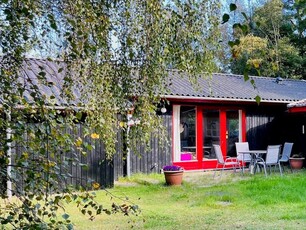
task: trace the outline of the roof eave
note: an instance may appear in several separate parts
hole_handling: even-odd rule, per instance
[[[236,102],[240,102],[257,103],[255,99],[245,98],[236,98],[210,97],[206,97],[188,96],[168,95],[164,95],[163,97],[169,100],[173,99],[178,100],[185,100],[204,101],[202,102],[209,101],[214,101],[219,102],[217,101]],[[290,100],[269,100],[263,99],[259,102],[262,103],[268,103],[287,104],[292,102],[295,100],[288,101]]]

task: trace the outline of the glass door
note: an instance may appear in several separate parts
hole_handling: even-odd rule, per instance
[[[181,106],[180,117],[180,132],[181,146],[180,161],[197,160],[196,153],[196,110],[194,106]]]
[[[227,156],[236,156],[236,150],[235,143],[238,142],[239,142],[240,133],[239,122],[239,111],[237,110],[233,110],[231,111],[226,111],[226,142]]]
[[[242,110],[225,107],[220,108],[213,106],[206,107],[201,106],[173,105],[173,162],[188,169],[212,168],[216,167],[216,156],[213,148],[213,144],[217,144],[220,145],[224,156],[235,156],[236,154],[235,143],[244,140],[245,132],[245,114]]]
[[[241,118],[239,110],[227,110],[223,109],[217,110],[210,110],[204,109],[202,115],[203,113],[203,160],[217,159],[212,148],[212,144],[216,144],[220,145],[226,156],[236,156],[236,152],[235,143],[239,141],[241,136]]]
[[[174,162],[184,161],[183,162],[197,160],[196,141],[196,106],[188,106],[174,105],[173,107],[174,125],[173,140],[174,148]]]
[[[216,156],[211,145],[216,144],[220,145],[220,120],[219,111],[217,110],[204,110],[203,113],[203,160],[204,160],[216,159]]]

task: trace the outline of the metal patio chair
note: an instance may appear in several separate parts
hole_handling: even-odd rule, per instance
[[[251,154],[242,153],[245,151],[249,151],[249,143],[247,142],[236,142],[235,144],[236,148],[237,158],[241,163],[242,161],[242,169],[244,172],[244,167],[245,163],[250,163],[252,161],[252,157]]]
[[[276,167],[277,166],[279,167],[280,173],[282,176],[282,171],[281,167],[279,163],[279,158],[281,149],[281,145],[270,145],[267,147],[267,151],[265,159],[264,159],[261,157],[257,157],[255,162],[254,169],[254,174],[256,173],[257,167],[263,167],[264,169],[265,175],[267,178],[267,167],[269,167],[270,174],[271,172],[271,167],[274,166]]]
[[[222,165],[221,174],[220,172],[220,177],[222,176],[222,172],[223,172],[226,166],[228,168],[232,168],[235,172],[238,166],[239,169],[242,169],[240,168],[239,159],[238,161],[237,157],[227,157],[224,159],[220,145],[213,145],[213,148],[215,152],[217,159],[217,163],[215,171],[213,176],[215,179],[216,172],[218,168],[218,166]]]
[[[281,158],[279,160],[279,164],[280,168],[282,165],[284,170],[284,164],[288,164],[291,171],[292,172],[293,172],[290,164],[289,161],[290,156],[292,151],[293,143],[285,142],[282,152]]]

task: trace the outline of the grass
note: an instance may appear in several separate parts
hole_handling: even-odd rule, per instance
[[[110,207],[113,202],[120,203],[120,198],[126,199],[139,205],[141,209],[141,214],[137,216],[125,216],[121,214],[109,215],[104,214],[96,217],[95,221],[91,221],[80,213],[74,205],[69,205],[66,210],[70,215],[76,229],[132,229],[183,229],[306,229],[306,170],[293,173],[287,172],[282,178],[278,173],[273,173],[266,179],[263,174],[250,175],[246,173],[243,177],[240,173],[225,172],[221,179],[212,179],[212,172],[199,172],[195,173],[185,172],[182,186],[174,187],[165,186],[163,175],[159,174],[146,175],[142,174],[133,175],[130,179],[121,179],[116,183],[114,188],[108,190],[114,197],[102,190],[97,192],[97,199],[106,207]]]
[[[140,206],[142,213],[138,216],[125,216],[118,214],[109,216],[101,215],[93,221],[87,221],[85,217],[77,213],[74,208],[69,207],[68,212],[73,212],[72,219],[76,225],[76,229],[129,229],[133,227],[137,229],[306,229],[306,170],[296,173],[288,173],[281,177],[277,174],[273,174],[267,178],[262,175],[248,175],[242,176],[238,173],[234,174],[228,172],[220,179],[212,179],[211,172],[191,173],[185,173],[183,186],[177,187],[165,186],[163,175],[158,174],[148,175],[135,175],[129,180],[122,178],[110,192],[117,197],[127,198]],[[98,198],[104,205],[109,205],[114,201],[104,191],[98,191]]]

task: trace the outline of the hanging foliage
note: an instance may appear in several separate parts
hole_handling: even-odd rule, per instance
[[[1,139],[0,156],[2,160],[1,175],[8,178],[10,194],[16,195],[21,202],[9,203],[4,213],[0,208],[0,220],[2,225],[10,225],[15,228],[26,229],[72,227],[68,213],[58,218],[57,210],[63,206],[62,201],[70,202],[75,201],[81,208],[81,212],[93,219],[96,214],[121,211],[125,214],[137,212],[137,206],[130,204],[124,209],[104,209],[94,201],[94,195],[88,192],[77,196],[67,185],[69,174],[68,165],[73,164],[85,168],[80,159],[94,148],[94,142],[99,140],[103,142],[108,159],[116,152],[116,134],[127,129],[127,113],[133,107],[133,114],[139,124],[131,128],[131,137],[147,142],[154,131],[161,128],[161,123],[156,113],[157,106],[168,85],[167,71],[173,68],[185,71],[195,78],[198,74],[212,72],[216,67],[214,59],[218,51],[219,2],[215,0],[175,0],[169,1],[147,0],[118,0],[114,1],[72,0],[30,0],[0,0],[0,66],[1,114],[0,121]],[[77,126],[80,122],[84,127],[82,135],[77,132]],[[100,184],[92,183],[92,189],[98,189]],[[17,149],[21,154],[15,154]]]

